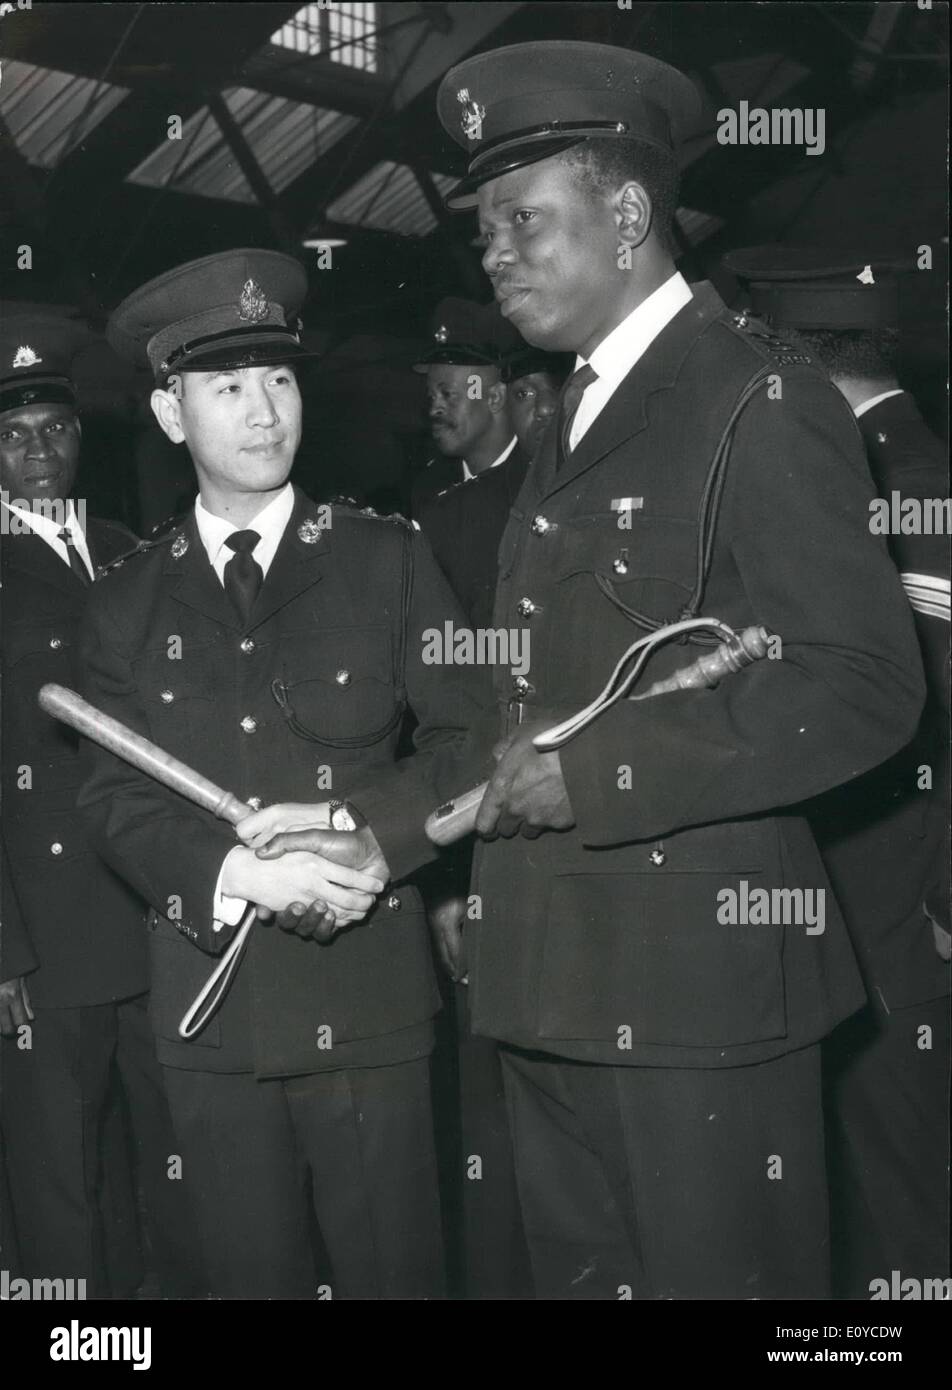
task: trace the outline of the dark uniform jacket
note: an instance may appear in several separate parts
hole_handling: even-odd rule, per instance
[[[527,719],[560,720],[593,699],[629,642],[644,633],[626,618],[621,604],[669,621],[679,617],[696,579],[698,498],[732,407],[761,367],[773,378],[742,411],[736,428],[702,613],[738,627],[761,623],[782,637],[782,655],[730,676],[716,690],[681,692],[638,703],[622,701],[560,751],[577,826],[566,832],[497,840],[477,847],[473,888],[481,897],[482,918],[468,935],[474,1030],[546,1052],[601,1063],[722,1066],[762,1060],[813,1043],[862,1004],[863,989],[842,921],[828,892],[823,933],[808,934],[804,924],[723,926],[717,918],[720,889],[828,888],[820,856],[803,817],[787,808],[878,763],[910,739],[923,703],[923,679],[911,615],[884,543],[869,535],[871,485],[856,424],[834,386],[806,360],[758,329],[737,324],[710,286],[702,284],[628,375],[558,473],[555,429],[549,430],[518,498],[501,545],[495,626],[518,625],[521,599],[533,601]],[[648,662],[651,681],[696,658],[698,646],[674,644]],[[618,503],[631,498],[631,529],[619,527]],[[500,704],[513,694],[505,672],[496,668]],[[381,845],[405,856],[407,846],[383,832]]]
[[[312,802],[347,796],[354,785],[371,775],[390,791],[395,818],[416,814],[420,825],[434,798],[421,773],[477,719],[478,706],[470,694],[471,672],[423,663],[423,630],[463,620],[421,536],[406,523],[335,507],[326,518],[301,493],[245,628],[241,624],[207,558],[192,515],[173,537],[129,561],[95,588],[83,639],[89,699],[239,797]],[[152,1008],[160,1061],[173,1067],[277,1075],[401,1061],[427,1053],[438,999],[422,905],[415,888],[400,886],[383,897],[368,919],[324,946],[266,925],[256,926],[225,1003],[193,1042],[178,1040],[177,1025],[235,929],[212,930],[213,893],[223,859],[236,842],[232,829],[105,753],[97,752],[81,801],[101,852],[151,903]],[[413,766],[392,765],[405,704],[419,718]]]
[[[887,543],[911,599],[927,677],[928,699],[916,736],[908,747],[869,774],[825,796],[811,811],[811,821],[854,943],[868,988],[891,1010],[920,1003],[949,993],[949,963],[937,949],[949,929],[949,623],[948,619],[949,537],[948,534],[892,534]],[[942,499],[948,495],[948,459],[946,451],[925,424],[911,396],[904,392],[878,404],[858,418],[878,496],[891,503],[894,490],[904,499]],[[922,610],[930,605],[930,588],[922,579],[945,580],[944,617]],[[930,769],[930,779],[922,777],[920,768]]]
[[[438,563],[475,628],[491,626],[496,585],[498,547],[513,503],[522,485],[529,461],[517,442],[505,461],[449,488],[420,509],[418,516]]]
[[[10,533],[2,535],[2,756],[3,928],[0,978],[7,979],[30,972],[29,989],[34,1006],[60,1008],[100,1004],[136,995],[148,988],[143,902],[96,854],[76,806],[76,793],[90,770],[89,752],[67,727],[44,713],[37,704],[37,692],[46,681],[77,688],[80,681],[78,630],[89,591],[40,536]],[[135,536],[116,523],[89,520],[86,536],[94,566],[106,564],[136,544]]]

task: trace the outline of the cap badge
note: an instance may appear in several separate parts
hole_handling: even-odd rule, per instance
[[[867,264],[863,269],[856,277],[862,284],[871,285],[876,283],[874,277],[871,265]]]
[[[435,331],[433,336],[436,341],[444,345],[449,339],[449,331],[446,325],[440,325]]]
[[[317,521],[309,518],[302,522],[297,530],[297,534],[300,540],[307,544],[315,544],[321,540],[321,528]]]
[[[262,289],[254,280],[249,278],[244,284],[238,303],[238,315],[241,320],[254,323],[261,323],[268,315],[268,301]]]
[[[181,558],[189,549],[189,542],[187,538],[184,534],[180,533],[175,538],[171,547],[171,556],[177,559]]]
[[[12,368],[18,368],[31,367],[42,363],[43,359],[28,345],[19,346],[12,362]]]
[[[482,122],[486,114],[486,108],[471,99],[468,88],[462,88],[457,91],[457,98],[463,109],[460,120],[462,131],[466,138],[476,142],[482,138]]]

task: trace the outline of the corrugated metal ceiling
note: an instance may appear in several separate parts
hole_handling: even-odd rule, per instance
[[[6,60],[3,65],[0,93],[0,109],[21,152],[30,163],[48,169],[54,167],[67,147],[74,149],[129,92],[125,88],[13,60]]]
[[[438,223],[427,203],[414,175],[406,166],[386,161],[379,163],[327,208],[327,215],[332,221],[392,231],[406,235],[426,236]],[[453,178],[434,174],[433,179],[441,194],[445,194],[457,182]]]
[[[222,96],[239,126],[272,188],[278,193],[358,123],[358,118],[240,87],[223,89]],[[175,189],[199,195],[246,203],[257,201],[209,109],[204,107],[183,123],[181,140],[165,140],[128,175],[129,181],[153,187],[171,186]]]

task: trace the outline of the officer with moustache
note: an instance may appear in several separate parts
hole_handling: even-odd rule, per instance
[[[837,1292],[847,1298],[869,1299],[871,1281],[893,1271],[923,1280],[948,1274],[948,1108],[950,1045],[949,627],[950,541],[945,525],[936,530],[927,505],[948,495],[948,456],[896,376],[903,264],[894,257],[857,258],[828,248],[767,245],[731,251],[723,263],[742,283],[751,312],[813,353],[850,405],[861,432],[880,507],[870,513],[870,527],[884,535],[913,612],[928,683],[928,700],[914,740],[880,767],[817,800],[810,808],[811,823],[860,962],[869,999],[864,1011],[835,1031],[825,1047]],[[873,518],[879,510],[891,520],[885,533]],[[915,504],[926,504],[915,525]]]
[[[439,457],[429,461],[412,491],[412,513],[419,518],[424,508],[462,484],[481,479],[491,498],[517,492],[527,463],[516,442],[500,369],[507,353],[519,344],[518,335],[505,323],[494,304],[482,305],[452,297],[442,300],[433,314],[432,344],[414,366],[414,371],[426,377],[427,414]],[[481,548],[477,546],[471,553],[478,556]],[[508,479],[505,487],[500,486],[502,477]]]
[[[149,1221],[154,1270],[167,1297],[200,1291],[190,1250],[190,1222],[180,1185],[168,1181],[167,1162],[175,1147],[146,1011],[148,981],[143,900],[98,857],[75,808],[77,792],[89,770],[89,755],[72,733],[40,710],[36,693],[48,680],[75,687],[79,679],[78,639],[81,616],[101,568],[136,546],[136,538],[120,524],[91,517],[72,497],[82,444],[72,366],[91,336],[76,322],[13,312],[0,319],[0,559],[2,563],[2,895],[3,931],[0,940],[0,1015],[4,1151],[24,1277],[85,1279],[88,1297],[130,1293],[142,1271],[109,1269],[113,1178],[130,1166],[124,1143],[114,1146],[108,1115],[118,1082],[128,1110]]]
[[[499,544],[532,454],[526,445],[551,414],[551,402],[544,385],[536,391],[527,381],[516,412],[512,407],[511,371],[521,376],[540,364],[523,359],[527,350],[494,306],[447,298],[436,310],[433,346],[414,369],[426,373],[433,437],[444,452],[463,452],[463,476],[420,506],[417,516],[437,560],[475,630],[492,624]],[[439,959],[451,982],[448,1012],[454,1020],[456,1094],[437,1097],[437,1117],[460,1141],[451,1145],[449,1198],[462,1210],[462,1255],[465,1292],[472,1299],[525,1298],[530,1286],[496,1043],[471,1033],[464,942],[473,846],[467,841],[447,852],[420,878]],[[470,1155],[479,1155],[482,1170],[477,1181],[466,1173]],[[492,671],[483,667],[487,697],[491,701]]]
[[[87,693],[93,703],[242,797],[342,795],[365,779],[399,792],[400,817],[420,818],[428,801],[422,773],[441,759],[480,712],[468,673],[423,664],[423,631],[464,622],[420,535],[407,523],[341,507],[319,509],[287,482],[301,434],[297,316],[308,287],[299,262],[271,251],[235,250],[193,261],[151,281],[124,301],[109,320],[108,337],[118,352],[154,370],[153,412],[168,438],[190,449],[200,493],[185,523],[107,576],[92,598],[83,638]],[[443,1291],[440,1217],[429,1095],[429,1062],[438,998],[422,904],[417,891],[398,882],[405,870],[395,858],[386,880],[299,854],[273,865],[261,862],[223,825],[98,748],[80,800],[95,840],[112,866],[150,903],[153,1026],[214,1295],[233,1298],[308,1298],[318,1290],[309,1232],[315,1218],[330,1262],[333,1298],[429,1298]],[[291,916],[284,929],[263,921],[255,926],[223,1004],[193,1038],[180,1034],[179,1022],[252,904],[265,914],[317,897],[326,905],[321,925],[339,928],[331,941],[319,942]],[[413,767],[395,766],[395,749],[406,710],[417,717]]]
[[[500,549],[494,626],[529,625],[533,663],[526,678],[495,672],[504,736],[478,816],[473,885],[483,909],[468,942],[474,1031],[500,1040],[519,1192],[539,1298],[791,1298],[829,1295],[829,1256],[819,1042],[864,1000],[857,966],[808,827],[792,806],[884,760],[911,737],[923,702],[923,679],[911,618],[895,570],[868,530],[870,482],[855,427],[841,396],[807,356],[735,319],[709,285],[688,286],[674,268],[670,229],[678,199],[675,148],[698,107],[692,83],[649,55],[600,45],[546,41],[482,53],[448,72],[437,97],[443,127],[470,154],[469,176],[448,195],[451,206],[478,205],[486,271],[505,315],[534,346],[576,352],[576,369],[515,504]],[[779,633],[782,652],[709,688],[617,703],[557,751],[538,752],[532,738],[590,702],[632,640],[690,613]],[[387,825],[383,801],[366,810],[369,825],[349,835],[300,829],[302,809],[261,811],[241,830],[268,858],[305,847],[374,870],[426,843],[417,825]],[[822,932],[780,910],[759,926],[717,911],[751,886],[826,892]],[[644,680],[665,678],[692,659],[692,648],[670,643],[650,659]]]

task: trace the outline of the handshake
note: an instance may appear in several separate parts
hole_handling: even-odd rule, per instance
[[[219,885],[223,894],[258,904],[258,915],[263,919],[273,915],[279,928],[325,942],[344,926],[364,919],[391,877],[389,868],[372,831],[366,826],[356,831],[337,831],[330,826],[331,802],[316,804],[286,803],[269,807],[246,817],[234,827],[243,845],[234,847],[225,858]]]
[[[366,825],[355,831],[335,831],[330,823],[331,802],[318,804],[286,803],[268,807],[241,820],[234,829],[244,843],[229,852],[224,862],[220,884],[221,893],[258,904],[261,918],[274,914],[279,927],[325,942],[339,929],[365,917],[390,878],[390,870],[373,831]],[[479,808],[475,829],[483,837],[522,835],[532,839],[546,831],[567,829],[576,823],[557,751],[539,753],[531,740],[548,726],[534,723],[524,725],[492,749],[496,767]]]

